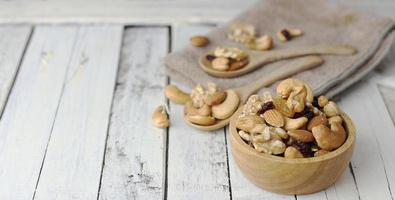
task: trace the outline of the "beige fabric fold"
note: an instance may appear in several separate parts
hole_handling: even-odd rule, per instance
[[[170,77],[178,82],[184,83],[192,87],[199,83],[204,84],[208,82],[214,82],[224,89],[245,85],[262,76],[268,75],[275,68],[281,68],[288,60],[284,60],[266,65],[257,70],[242,76],[228,79],[213,77],[205,73],[198,64],[198,59],[202,54],[219,46],[236,46],[240,48],[245,48],[242,44],[227,40],[228,25],[234,22],[242,22],[255,25],[258,35],[269,34],[275,38],[275,49],[282,49],[300,46],[323,44],[349,44],[358,49],[358,54],[351,56],[342,56],[324,55],[325,64],[317,68],[297,74],[295,77],[309,82],[317,94],[327,93],[332,96],[343,90],[374,68],[388,51],[388,47],[392,41],[390,34],[394,27],[394,21],[388,18],[377,16],[331,4],[324,0],[262,0],[224,26],[215,29],[207,34],[211,42],[208,46],[201,48],[194,47],[190,45],[179,51],[172,53],[165,57],[164,61],[167,73]],[[275,36],[276,32],[284,28],[297,28],[303,30],[305,34],[286,43],[279,42]]]

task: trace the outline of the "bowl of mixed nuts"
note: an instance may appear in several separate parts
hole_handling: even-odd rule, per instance
[[[251,95],[243,107],[235,114],[230,123],[230,137],[232,153],[235,161],[244,175],[252,182],[263,189],[273,192],[284,194],[308,194],[322,190],[334,183],[347,167],[351,158],[355,141],[355,128],[351,120],[335,103],[324,96],[314,97],[311,87],[303,81],[295,79],[286,79],[277,85],[276,94],[266,92],[261,95]]]

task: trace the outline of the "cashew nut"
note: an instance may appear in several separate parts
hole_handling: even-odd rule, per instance
[[[304,117],[301,117],[294,119],[286,117],[284,117],[285,121],[285,127],[284,125],[285,130],[294,130],[299,129],[305,125],[308,121],[308,118]]]
[[[238,133],[241,138],[246,141],[251,141],[251,135],[248,133],[242,130],[241,129]]]
[[[292,130],[287,132],[287,134],[293,138],[298,141],[305,142],[310,142],[314,141],[314,138],[312,133],[308,131],[301,129],[297,130]]]
[[[184,104],[189,101],[191,100],[191,99],[188,93],[186,93],[179,89],[177,86],[173,85],[167,85],[165,89],[165,96],[171,101],[178,104]]]
[[[320,149],[322,150],[318,150],[318,151],[314,153],[314,157],[322,156],[323,155],[329,153],[329,151],[324,150]]]
[[[191,115],[186,115],[186,119],[190,122],[195,124],[207,126],[215,124],[216,121],[214,117],[210,116]]]
[[[346,132],[342,125],[339,123],[332,123],[330,128],[324,125],[319,125],[313,128],[312,127],[312,132],[315,139],[318,145],[321,149],[330,151],[339,147],[345,142],[347,135],[346,137]]]
[[[337,123],[342,124],[343,120],[340,116],[334,116],[328,119],[329,123],[330,124]]]
[[[236,91],[232,90],[227,90],[226,92],[227,94],[226,99],[220,104],[212,106],[212,116],[218,119],[226,119],[228,118],[235,112],[239,105],[240,101],[240,99]]]
[[[284,153],[284,157],[287,158],[302,158],[304,157],[302,153],[297,149],[294,147],[291,146],[287,147]]]
[[[252,133],[255,132],[252,130],[256,129],[255,130],[257,129],[255,128],[257,124],[264,124],[264,120],[260,117],[256,115],[246,115],[248,116],[241,117],[237,119],[236,124],[236,128]]]
[[[321,108],[328,104],[329,101],[327,97],[322,95],[318,97],[318,104]]]
[[[273,46],[273,38],[269,35],[263,35],[255,40],[255,42],[251,42],[249,45],[249,48],[257,50],[265,51],[266,50],[270,50]]]
[[[165,128],[169,126],[169,120],[168,115],[164,106],[158,106],[154,111],[152,115],[152,121],[153,125],[159,128]]]
[[[279,83],[276,90],[283,98],[285,98],[289,97],[290,94],[296,90],[300,90],[301,85],[302,86],[305,88],[306,96],[306,102],[312,103],[314,99],[314,95],[311,87],[305,82],[301,80],[295,79],[286,79]]]
[[[189,115],[195,115],[206,116],[210,116],[211,114],[211,109],[208,105],[204,104],[201,108],[196,108],[194,107],[192,102],[190,101],[188,101],[185,105],[184,114]]]
[[[223,102],[226,98],[226,92],[224,91],[217,91],[212,94],[207,96],[205,100],[205,103],[209,106],[211,106],[219,104]]]
[[[311,131],[313,127],[320,125],[324,125],[327,126],[328,124],[328,119],[323,115],[318,115],[314,117],[309,121],[309,122],[307,126],[307,130]]]
[[[340,112],[335,102],[331,101],[329,101],[328,104],[326,104],[323,109],[323,110],[327,117],[332,117],[340,114]]]
[[[228,70],[230,66],[229,65],[229,59],[222,57],[219,57],[215,58],[212,62],[212,68],[219,71],[224,71]]]

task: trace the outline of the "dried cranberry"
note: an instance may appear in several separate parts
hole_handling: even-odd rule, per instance
[[[320,107],[318,103],[318,98],[316,95],[313,100],[313,101],[312,105],[317,108],[321,108]]]
[[[213,60],[216,58],[214,55],[210,55],[210,54],[206,56],[206,59],[211,62]]]
[[[291,37],[291,35],[289,31],[285,29],[283,29],[282,31],[281,29],[281,34],[287,39],[285,40],[289,40]]]
[[[292,145],[291,146],[295,147],[297,149],[306,157],[312,157],[314,153],[312,152],[311,147],[312,147],[314,143],[307,143],[298,141],[294,141]]]
[[[313,118],[314,117],[314,113],[311,109],[310,107],[305,106],[304,110],[300,112],[294,114],[294,118],[305,117],[307,117],[309,120]]]
[[[267,110],[274,109],[275,107],[272,101],[271,101],[264,103],[261,107],[261,108],[258,112],[258,114],[264,114]]]

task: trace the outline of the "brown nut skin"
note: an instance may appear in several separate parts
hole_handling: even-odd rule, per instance
[[[285,123],[284,118],[280,112],[275,109],[269,109],[271,110],[267,110],[263,115],[263,117],[267,123],[275,127],[283,127]]]
[[[312,133],[308,131],[300,129],[301,130],[292,130],[287,132],[288,135],[294,139],[298,141],[305,142],[310,142],[314,141],[315,138],[314,138]]]
[[[321,115],[316,115],[318,116],[313,117],[309,122],[307,126],[307,130],[310,131],[311,131],[313,127],[320,125],[324,125],[327,126],[328,124],[328,120],[325,116]]]
[[[191,101],[190,95],[189,94],[184,92],[177,87],[178,86],[172,85],[167,85],[165,89],[165,96],[171,101],[178,104],[185,104],[186,102]]]
[[[287,147],[284,153],[284,157],[287,158],[302,158],[304,157],[302,153],[297,149],[294,147],[291,146]]]
[[[264,124],[264,120],[260,117],[256,115],[246,115],[248,116],[241,117],[237,119],[236,124],[236,128],[248,132],[252,133],[250,132],[255,128],[257,124]]]
[[[347,136],[346,133],[345,129],[343,127],[340,123],[333,123],[330,128],[324,125],[319,125],[313,128],[312,127],[312,132],[315,139],[319,147],[324,150],[330,151],[336,149],[342,145],[345,141]]]
[[[209,42],[210,42],[208,38],[204,36],[193,36],[190,40],[191,44],[196,47],[203,47],[209,44]]]
[[[247,58],[243,59],[239,61],[236,61],[231,63],[229,69],[227,70],[232,71],[238,70],[244,67],[249,63],[249,59]]]
[[[158,106],[154,111],[152,115],[152,124],[157,127],[160,128],[166,128],[168,127],[170,123],[169,120],[168,115],[164,106]]]
[[[210,95],[205,99],[205,103],[209,106],[217,105],[221,103],[226,99],[227,93],[224,91],[218,91],[214,93],[215,94]]]
[[[321,150],[323,149],[319,150],[318,151],[314,153],[314,157],[316,157],[324,155],[330,152],[331,151]]]

